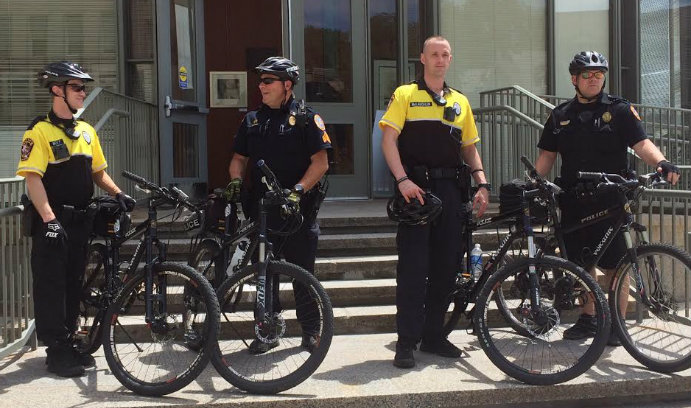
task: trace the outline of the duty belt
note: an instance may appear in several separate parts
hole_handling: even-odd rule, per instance
[[[62,205],[57,207],[56,216],[61,222],[65,222],[67,223],[75,221],[81,221],[85,219],[87,215],[87,209],[82,209],[76,208],[71,205]]]
[[[459,168],[432,168],[427,170],[428,177],[431,179],[457,179],[459,175]]]

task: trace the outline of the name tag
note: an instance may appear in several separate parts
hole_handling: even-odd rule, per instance
[[[410,107],[428,107],[432,106],[432,102],[410,102]]]

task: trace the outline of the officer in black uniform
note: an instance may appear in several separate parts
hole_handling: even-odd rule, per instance
[[[398,259],[396,303],[398,340],[393,364],[400,368],[412,368],[415,364],[413,351],[421,340],[420,350],[451,358],[459,358],[462,352],[441,334],[447,296],[452,288],[455,275],[461,267],[465,241],[464,221],[469,199],[470,173],[479,187],[472,206],[479,208],[478,215],[482,216],[488,202],[490,186],[486,181],[481,160],[475,145],[480,141],[469,102],[463,94],[447,86],[445,76],[452,58],[449,42],[442,37],[430,37],[425,41],[421,58],[425,74],[420,80],[397,88],[379,125],[382,130],[382,150],[400,193],[406,201],[417,200],[424,204],[425,189],[442,200],[442,213],[432,224],[418,225],[399,224],[397,238]]]
[[[276,175],[282,187],[292,189],[289,199],[298,205],[305,219],[299,230],[288,238],[269,235],[278,255],[314,274],[319,228],[316,218],[316,209],[323,198],[320,180],[328,169],[327,151],[332,148],[323,120],[319,115],[294,98],[293,90],[299,79],[299,67],[291,60],[281,57],[270,57],[255,68],[260,75],[259,89],[262,95],[262,104],[259,109],[248,113],[243,120],[234,142],[234,154],[229,167],[231,181],[226,189],[228,200],[238,201],[248,163],[252,171],[251,183],[247,188],[247,200],[243,199],[243,210],[254,220],[257,216],[257,203],[267,190],[261,181],[261,173],[256,167],[257,160],[263,159]],[[302,345],[311,349],[318,344],[315,325],[303,318],[310,315],[310,308],[316,304],[300,304],[296,310],[303,327]],[[255,340],[250,347],[250,352],[256,354],[265,352],[279,344],[268,344]],[[278,212],[269,215],[268,228],[278,228],[285,222]],[[304,298],[305,288],[294,284],[295,298]]]
[[[562,225],[572,225],[583,217],[605,209],[618,200],[617,193],[597,193],[594,197],[576,193],[583,187],[577,182],[577,172],[582,171],[626,174],[630,169],[627,148],[632,148],[641,159],[665,175],[668,181],[675,185],[679,178],[679,171],[676,166],[668,162],[658,148],[648,139],[638,114],[634,107],[626,100],[603,92],[609,63],[602,54],[594,51],[582,51],[575,55],[569,65],[569,72],[577,94],[574,98],[556,107],[545,125],[538,146],[540,150],[536,164],[537,172],[544,176],[550,171],[558,153],[562,159],[559,184],[568,192],[561,199]],[[588,264],[592,253],[598,242],[611,224],[606,221],[573,233],[564,238],[569,259],[581,265]],[[590,301],[585,307],[577,323],[564,332],[564,338],[575,340],[594,336],[596,329],[594,305]],[[626,246],[623,236],[620,232],[597,264],[608,277],[612,275],[619,259],[625,254]],[[607,344],[615,346],[621,344],[613,332]],[[623,302],[619,307],[625,311],[627,296],[622,296]],[[628,290],[628,285],[623,285],[624,290]],[[595,276],[594,268],[590,273]]]
[[[133,199],[122,193],[105,171],[107,166],[96,131],[86,122],[75,119],[73,115],[83,106],[86,95],[86,83],[94,80],[77,64],[63,61],[49,64],[38,74],[39,85],[48,89],[52,97],[52,109],[48,114],[34,119],[23,136],[20,158],[16,174],[25,177],[32,208],[28,210],[29,218],[33,218],[31,263],[33,278],[33,295],[37,336],[46,346],[48,371],[64,377],[84,375],[84,366],[94,366],[94,359],[90,355],[80,354],[74,347],[72,335],[76,332],[79,306],[90,228],[85,211],[94,191],[94,183],[117,198],[123,208],[131,211],[135,204]]]

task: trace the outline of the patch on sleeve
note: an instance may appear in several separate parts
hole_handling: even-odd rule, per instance
[[[329,136],[327,132],[325,131],[323,131],[322,137],[323,143],[327,143],[331,144],[331,141]]]
[[[314,121],[316,125],[320,130],[325,131],[325,125],[322,119],[319,114],[315,114],[314,117]]]
[[[630,109],[634,116],[640,121],[641,121],[641,119],[638,113],[632,104],[631,106],[630,104]]]
[[[34,144],[33,140],[30,138],[26,138],[23,142],[21,148],[21,155],[20,157],[21,161],[25,161],[29,159],[30,154],[33,148]]]
[[[386,107],[387,111],[388,109],[394,101],[395,99],[395,94],[396,93],[392,94],[390,99],[387,105],[387,109]]]

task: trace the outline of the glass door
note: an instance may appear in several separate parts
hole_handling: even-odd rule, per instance
[[[161,175],[162,185],[175,184],[194,196],[204,196],[206,192],[207,173],[206,152],[206,84],[204,60],[203,15],[203,0],[158,0],[157,5],[157,38],[158,92]]]
[[[300,67],[302,78],[296,89],[296,98],[304,98],[307,104],[322,116],[334,148],[331,168],[329,197],[365,198],[369,197],[369,147],[371,124],[367,123],[369,101],[367,89],[366,0],[295,0],[289,2],[291,57]]]

